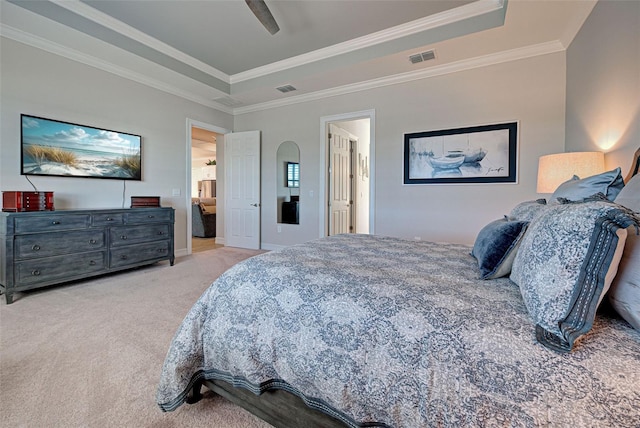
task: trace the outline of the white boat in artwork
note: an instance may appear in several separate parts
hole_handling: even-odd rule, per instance
[[[452,150],[448,151],[449,154],[460,155],[464,156],[464,163],[476,163],[482,161],[486,155],[487,151],[481,148],[473,149],[470,148],[465,150]]]
[[[452,169],[459,168],[465,161],[465,156],[462,154],[450,153],[444,156],[436,157],[431,154],[428,158],[429,163],[433,168],[442,169]]]

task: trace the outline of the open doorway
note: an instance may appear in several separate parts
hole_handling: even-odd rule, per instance
[[[222,245],[218,225],[218,211],[222,216],[223,201],[219,200],[223,194],[220,190],[222,184],[218,178],[219,164],[222,160],[221,151],[223,146],[224,136],[228,130],[209,124],[188,120],[187,125],[187,183],[185,187],[187,191],[187,254],[209,250]]]
[[[342,233],[374,233],[373,199],[374,175],[375,112],[371,110],[321,118],[322,136],[322,151],[324,155],[321,182],[321,216],[320,237]]]

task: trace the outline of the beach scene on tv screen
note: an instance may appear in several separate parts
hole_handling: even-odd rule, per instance
[[[35,117],[22,115],[22,173],[29,175],[53,175],[141,180],[141,137],[134,135]]]

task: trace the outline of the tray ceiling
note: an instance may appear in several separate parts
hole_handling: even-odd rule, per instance
[[[230,113],[240,113],[266,107],[333,95],[443,72],[443,66],[452,69],[558,51],[566,48],[592,9],[596,1],[539,0],[535,2],[520,0],[372,0],[266,0],[281,30],[271,36],[253,15],[243,0],[158,0],[135,1],[107,0],[62,1],[56,0],[0,0],[2,35],[106,70]],[[435,58],[415,63],[409,57],[432,50]],[[296,89],[283,93],[275,88],[288,85]]]

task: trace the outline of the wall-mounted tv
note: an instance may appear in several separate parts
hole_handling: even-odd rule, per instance
[[[132,180],[141,180],[141,136],[23,114],[21,118],[21,175],[62,176]]]

